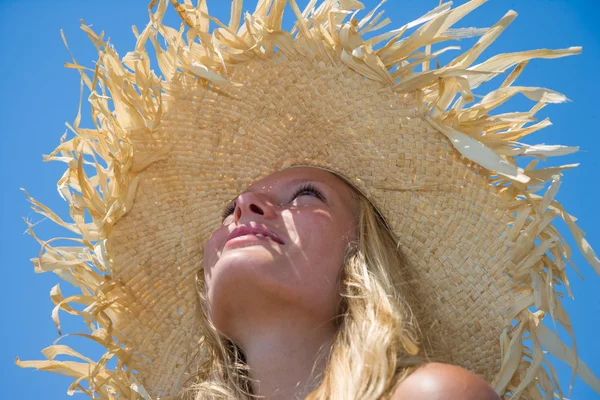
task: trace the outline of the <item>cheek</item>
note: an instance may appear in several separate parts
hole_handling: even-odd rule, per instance
[[[227,232],[222,232],[219,230],[212,235],[206,242],[203,249],[203,264],[204,268],[205,280],[208,283],[212,274],[213,268],[219,259],[222,245],[227,234]]]
[[[216,249],[214,245],[214,241],[211,236],[206,242],[204,246],[203,254],[204,258],[204,267],[205,271],[210,269],[214,264],[214,263],[216,256]]]
[[[330,213],[323,210],[315,210],[308,212],[291,213],[287,219],[292,221],[288,230],[295,246],[291,257],[298,269],[299,278],[304,282],[312,282],[308,287],[314,288],[317,293],[324,294],[323,289],[328,292],[337,291],[337,280],[342,269],[344,250],[346,241],[343,230]]]
[[[292,222],[287,230],[293,234],[292,240],[297,247],[305,250],[308,254],[320,257],[335,252],[335,249],[343,245],[345,239],[343,230],[330,213],[323,210],[314,210],[310,212],[299,212],[289,218]]]

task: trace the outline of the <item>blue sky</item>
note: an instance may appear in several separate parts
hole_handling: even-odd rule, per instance
[[[41,155],[50,153],[59,143],[59,138],[65,131],[65,122],[72,122],[76,115],[79,96],[79,78],[77,72],[62,67],[70,58],[60,36],[60,29],[64,29],[71,49],[81,64],[91,66],[96,57],[94,48],[79,28],[80,18],[98,30],[104,30],[122,56],[130,50],[135,42],[130,25],[144,26],[147,21],[147,1],[116,0],[98,1],[65,0],[47,1],[38,0],[20,1],[0,0],[0,32],[2,55],[0,65],[0,131],[5,155],[0,158],[2,179],[0,248],[6,273],[0,296],[4,316],[0,333],[0,379],[5,399],[68,399],[66,391],[72,379],[49,373],[17,368],[14,364],[16,355],[25,360],[40,359],[40,351],[59,337],[50,316],[53,307],[48,292],[59,280],[53,273],[36,275],[29,259],[37,254],[39,246],[25,231],[24,217],[38,224],[36,231],[42,239],[64,234],[51,223],[32,213],[20,188],[26,188],[31,195],[65,216],[66,207],[56,190],[56,183],[64,171],[62,163],[43,163]],[[578,221],[591,245],[600,253],[600,229],[597,209],[599,196],[600,146],[597,117],[600,82],[596,68],[600,60],[600,30],[597,19],[599,9],[595,0],[491,0],[456,26],[490,26],[513,8],[520,16],[478,61],[500,52],[583,46],[583,55],[555,60],[533,60],[516,84],[547,87],[567,95],[573,102],[548,106],[538,114],[540,119],[549,116],[554,125],[530,136],[525,142],[581,146],[580,153],[547,162],[544,166],[580,162],[582,166],[567,172],[557,198]],[[573,260],[584,280],[571,269],[569,275],[576,300],[565,299],[564,306],[571,316],[581,358],[600,376],[600,341],[596,332],[600,327],[600,279],[586,263],[564,225],[556,223],[574,251]],[[390,0],[385,7],[387,15],[397,27],[421,15],[438,4],[438,0]],[[223,20],[228,20],[230,1],[208,0],[209,10]],[[600,399],[577,378],[571,399]],[[556,363],[563,389],[568,387],[571,372],[562,364]],[[70,344],[96,355],[100,350],[73,339]],[[512,109],[528,110],[532,104],[521,99],[509,104]],[[64,316],[65,332],[85,328]],[[368,9],[375,5],[376,1],[364,1]],[[75,398],[86,399],[85,395],[77,394]],[[298,1],[301,8],[308,2]],[[248,0],[248,7],[256,2]]]

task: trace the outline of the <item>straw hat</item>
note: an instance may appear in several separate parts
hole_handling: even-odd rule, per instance
[[[302,12],[293,0],[260,0],[254,12],[242,15],[241,0],[233,0],[229,25],[212,18],[202,0],[198,7],[171,1],[183,24],[179,30],[162,24],[168,1],[149,4],[150,24],[137,35],[137,47],[122,57],[87,26],[82,26],[99,51],[99,61],[91,73],[74,61],[88,89],[96,129],[83,128],[76,117],[73,139],[65,139],[48,158],[69,164],[58,184],[59,192],[69,204],[71,223],[30,197],[34,209],[74,233],[74,246],[62,246],[38,238],[44,249],[34,261],[36,271],[52,271],[81,290],[81,295],[64,298],[58,285],[50,293],[56,307],[52,315],[60,331],[59,310],[82,317],[93,332],[88,338],[106,347],[106,355],[96,362],[59,343],[44,350],[47,361],[18,361],[18,365],[63,373],[76,379],[72,387],[94,393],[100,398],[165,399],[174,395],[189,374],[190,362],[200,349],[195,323],[195,275],[202,266],[202,244],[220,223],[220,211],[225,203],[256,180],[293,165],[311,165],[334,171],[348,179],[376,205],[394,231],[407,258],[421,300],[420,325],[446,360],[482,375],[501,394],[541,399],[539,388],[552,393],[557,382],[541,365],[549,362],[543,349],[570,364],[582,379],[600,393],[600,382],[541,320],[548,314],[571,333],[569,320],[553,287],[559,282],[568,283],[565,270],[571,252],[551,221],[558,217],[566,222],[590,266],[600,273],[600,262],[572,218],[554,198],[566,166],[535,169],[536,161],[524,166],[517,162],[523,155],[543,159],[575,152],[573,147],[522,144],[521,138],[550,124],[547,120],[529,124],[547,103],[562,103],[567,97],[551,90],[513,85],[530,58],[557,58],[579,53],[582,49],[537,50],[497,55],[477,65],[472,64],[517,15],[510,11],[490,29],[451,29],[456,22],[485,1],[474,0],[451,10],[448,2],[401,28],[364,37],[390,23],[377,10],[356,14],[364,6],[356,0],[311,2]],[[443,67],[430,65],[441,52],[459,49],[451,46],[432,53],[431,45],[466,36],[481,38]],[[536,102],[531,111],[490,115],[500,105],[519,93]],[[472,90],[511,70],[499,87],[480,97]],[[292,32],[282,30],[282,15],[287,2],[298,20]],[[80,361],[58,361],[57,355],[75,356]],[[210,21],[219,27],[209,32]],[[106,365],[116,359],[115,369]],[[157,62],[160,72],[150,69]]]

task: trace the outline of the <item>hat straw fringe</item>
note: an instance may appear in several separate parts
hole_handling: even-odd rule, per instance
[[[144,360],[129,347],[116,328],[128,290],[111,280],[111,259],[106,255],[106,241],[115,224],[132,208],[141,171],[169,154],[171,146],[164,142],[159,147],[162,150],[148,154],[133,153],[132,138],[154,140],[150,134],[160,129],[161,121],[174,94],[195,86],[237,84],[228,78],[228,68],[254,58],[274,58],[279,48],[289,57],[307,57],[317,60],[339,60],[369,79],[391,86],[399,93],[418,92],[421,116],[446,137],[464,158],[490,171],[490,183],[514,200],[504,204],[506,210],[515,213],[508,239],[513,242],[514,262],[506,267],[519,296],[508,312],[501,338],[502,366],[492,383],[497,392],[514,400],[520,397],[551,398],[554,391],[563,396],[555,373],[543,350],[568,363],[576,374],[600,394],[600,382],[578,357],[570,321],[554,285],[564,283],[568,288],[566,265],[570,262],[571,250],[550,222],[560,216],[567,224],[582,254],[600,276],[600,262],[574,220],[555,199],[563,171],[574,165],[533,170],[539,159],[560,156],[577,151],[576,147],[518,144],[518,140],[551,124],[547,118],[537,124],[525,126],[547,104],[568,101],[564,95],[544,88],[511,86],[532,58],[557,58],[581,53],[581,48],[535,50],[494,56],[477,65],[471,65],[518,15],[511,10],[492,28],[459,30],[450,27],[486,1],[473,0],[453,9],[445,2],[428,14],[396,30],[392,30],[365,41],[362,36],[391,23],[388,18],[379,23],[382,13],[375,13],[385,0],[359,21],[353,15],[364,6],[356,0],[314,0],[301,12],[294,0],[288,0],[297,21],[291,33],[281,31],[286,0],[260,0],[254,12],[244,14],[242,23],[242,0],[232,1],[231,20],[227,26],[209,15],[206,1],[178,3],[170,0],[183,22],[179,31],[162,24],[169,2],[155,0],[149,5],[150,22],[141,33],[134,28],[137,39],[134,51],[128,52],[121,61],[114,48],[82,22],[82,27],[100,54],[92,76],[76,60],[66,65],[79,71],[83,83],[91,93],[93,130],[80,127],[80,110],[71,128],[75,136],[69,140],[63,137],[59,146],[45,160],[63,161],[69,166],[58,183],[58,191],[68,203],[72,222],[67,222],[27,194],[34,210],[78,236],[70,239],[58,238],[43,242],[33,234],[33,224],[28,222],[28,231],[42,245],[39,257],[33,259],[36,273],[51,271],[81,290],[81,295],[64,298],[57,284],[50,295],[56,306],[52,316],[60,335],[59,310],[82,317],[92,334],[82,335],[106,347],[106,352],[98,363],[83,356],[65,345],[52,345],[43,351],[47,361],[17,361],[17,366],[35,368],[76,378],[68,393],[78,390],[101,399],[151,399],[132,371],[141,368]],[[431,45],[462,37],[481,36],[476,44],[444,66],[430,69],[430,61],[453,46],[431,53]],[[528,112],[490,115],[492,111],[519,93],[538,103]],[[486,94],[479,102],[466,107],[475,100],[472,90],[515,67],[499,88]],[[546,313],[572,336],[574,349],[567,348],[560,338],[541,322]],[[149,40],[155,50],[162,79],[151,68],[147,46]],[[533,156],[537,160],[524,169],[517,166],[518,157]],[[75,246],[51,246],[56,239],[72,240]],[[72,356],[80,361],[56,361],[57,356]],[[109,370],[106,363],[116,357],[117,369]],[[544,196],[534,194],[550,182]],[[157,43],[161,35],[168,45],[165,49]],[[525,334],[533,347],[530,349],[523,344]],[[409,28],[421,26],[408,36],[403,38]],[[83,311],[76,311],[71,305],[84,305]],[[208,33],[211,21],[219,27]],[[421,72],[413,69],[421,64]]]

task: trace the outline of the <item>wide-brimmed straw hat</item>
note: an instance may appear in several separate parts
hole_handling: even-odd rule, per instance
[[[260,0],[254,12],[242,14],[242,0],[232,2],[230,23],[224,24],[211,16],[204,1],[197,4],[171,2],[182,21],[181,27],[170,28],[162,23],[169,2],[155,0],[149,5],[150,23],[137,36],[136,48],[122,56],[87,26],[82,26],[99,50],[97,66],[89,70],[73,61],[88,88],[95,128],[81,127],[79,115],[72,127],[74,138],[64,140],[47,159],[64,161],[68,166],[57,187],[69,205],[70,222],[30,197],[34,209],[74,233],[71,247],[40,239],[42,251],[34,261],[36,271],[52,271],[81,290],[81,294],[64,298],[58,285],[50,293],[56,307],[52,315],[59,329],[59,310],[82,317],[93,333],[86,336],[107,348],[105,356],[95,361],[60,343],[45,349],[46,361],[17,361],[21,366],[53,371],[75,377],[71,390],[81,389],[100,398],[167,399],[175,395],[189,376],[194,357],[201,357],[201,338],[195,324],[195,277],[203,267],[202,244],[219,225],[222,207],[257,179],[292,166],[305,165],[328,169],[347,179],[377,207],[397,237],[419,300],[417,316],[431,353],[481,375],[504,397],[540,398],[557,390],[547,352],[569,363],[582,379],[600,393],[600,381],[542,320],[548,314],[572,335],[568,317],[553,286],[567,282],[566,269],[571,251],[551,221],[563,218],[589,264],[600,274],[600,262],[571,217],[555,199],[564,167],[536,168],[537,160],[526,165],[518,160],[526,156],[541,159],[573,153],[577,148],[554,145],[527,145],[520,139],[549,125],[548,119],[535,123],[535,114],[547,104],[566,101],[565,95],[543,88],[514,85],[529,60],[579,54],[579,47],[500,54],[474,65],[475,61],[517,16],[511,11],[489,29],[453,29],[458,21],[485,1],[474,0],[453,9],[446,2],[417,20],[393,30],[382,31],[389,22],[378,9],[358,13],[364,6],[356,0],[312,0],[302,12],[293,0]],[[494,110],[519,93],[536,103],[528,112],[492,114]],[[445,47],[433,52],[432,45],[467,37],[480,37],[472,48]],[[483,96],[474,95],[473,90],[505,72],[505,80]],[[291,32],[282,29],[282,15],[287,3],[298,20]],[[459,54],[444,66],[436,65],[437,56],[451,49]],[[80,361],[60,361],[62,355],[75,357]]]

